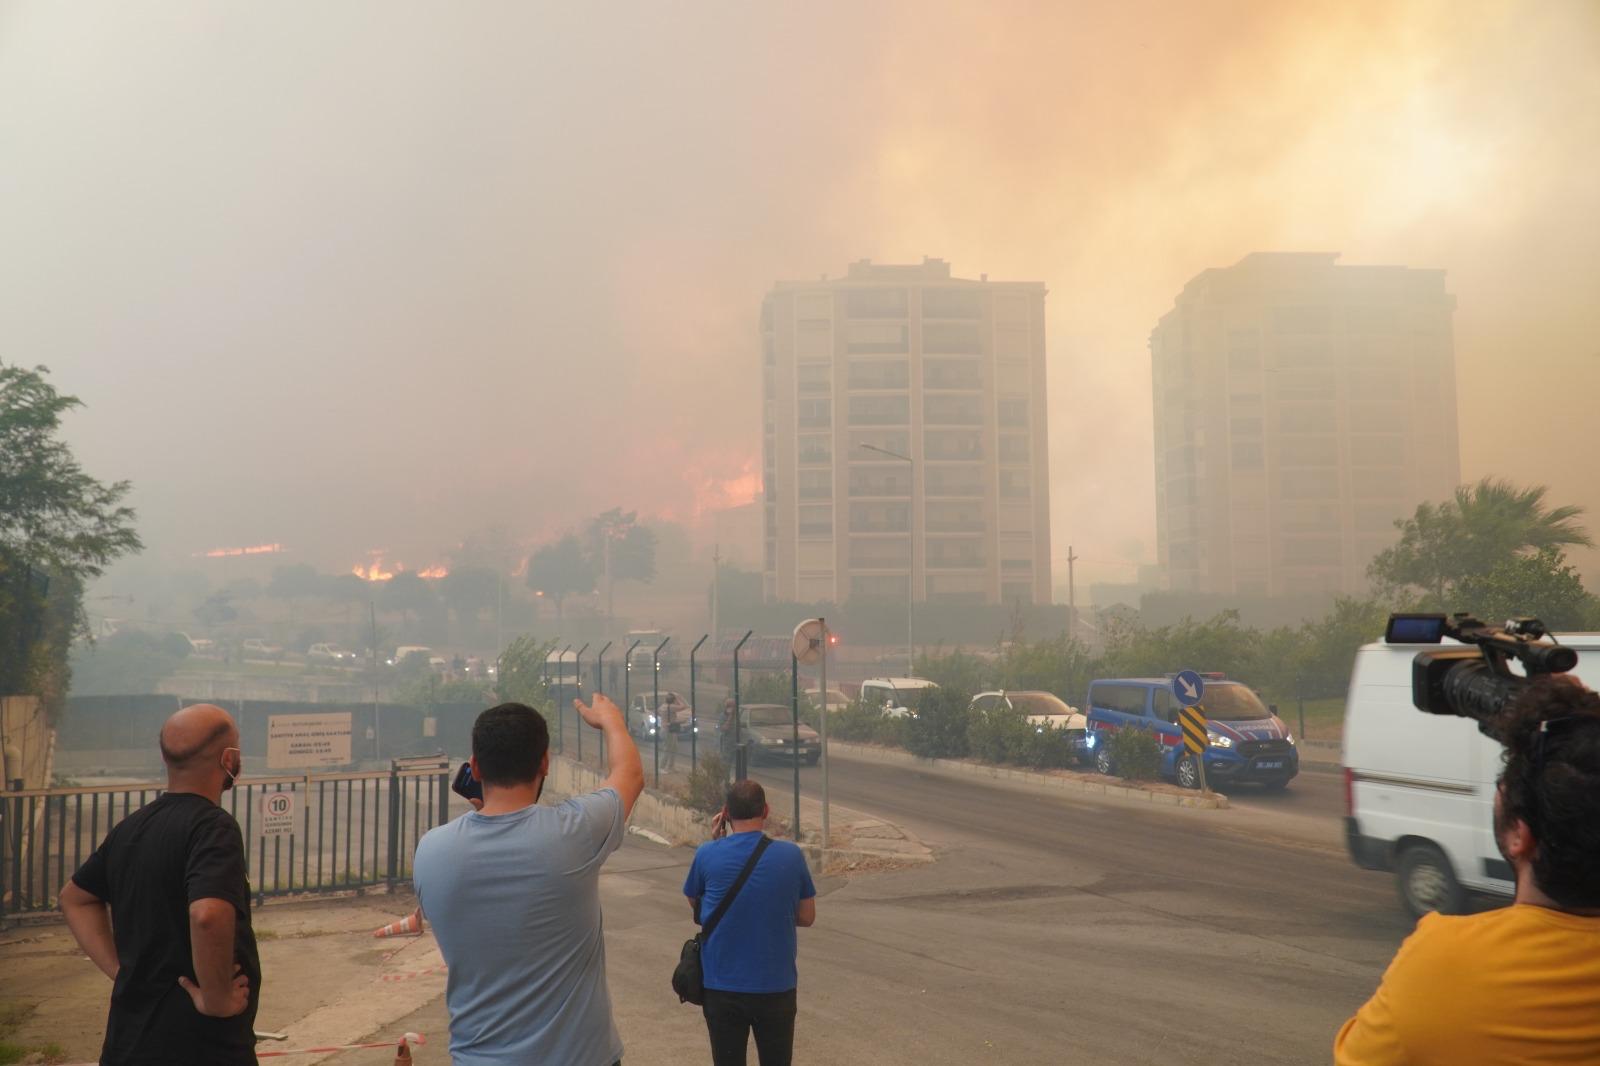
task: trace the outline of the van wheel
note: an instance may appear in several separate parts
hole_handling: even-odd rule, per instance
[[[1195,757],[1189,754],[1184,754],[1176,766],[1176,779],[1180,787],[1187,789],[1196,790],[1200,788],[1199,771]]]
[[[1396,866],[1397,887],[1402,904],[1414,917],[1419,919],[1429,913],[1462,914],[1466,907],[1466,893],[1457,880],[1447,856],[1434,844],[1422,842],[1408,845],[1400,854]]]
[[[1110,752],[1103,746],[1095,753],[1095,768],[1102,775],[1110,776],[1114,773],[1115,767]]]

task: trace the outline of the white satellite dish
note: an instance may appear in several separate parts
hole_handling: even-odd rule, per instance
[[[792,651],[800,665],[809,666],[818,664],[822,661],[825,649],[826,627],[822,619],[812,618],[804,621],[795,628],[792,644]]]

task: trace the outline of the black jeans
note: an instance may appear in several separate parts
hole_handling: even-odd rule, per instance
[[[754,1031],[760,1066],[791,1066],[797,999],[796,990],[769,994],[741,993],[706,989],[703,1010],[709,1033],[714,1066],[745,1066],[749,1034]]]

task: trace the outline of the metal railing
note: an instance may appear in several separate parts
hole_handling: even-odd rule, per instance
[[[237,787],[224,795],[221,804],[237,819],[245,843],[251,888],[259,903],[269,896],[354,890],[409,881],[415,845],[424,832],[448,819],[450,804],[448,764],[441,761],[425,766],[395,764],[390,770],[241,779]],[[51,912],[65,883],[119,821],[162,794],[162,786],[145,783],[0,792],[0,920]],[[267,796],[286,794],[290,797],[289,832],[268,836],[261,806]]]

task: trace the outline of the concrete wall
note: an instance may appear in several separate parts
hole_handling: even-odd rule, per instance
[[[657,833],[675,844],[696,845],[710,838],[711,825],[709,817],[689,808],[667,794],[646,789],[637,802],[629,821],[632,826]],[[606,776],[595,769],[558,756],[552,756],[547,789],[563,798],[592,791],[600,786]]]

